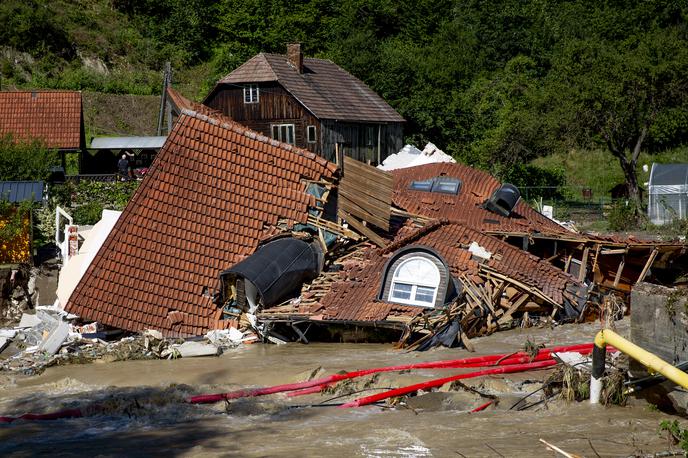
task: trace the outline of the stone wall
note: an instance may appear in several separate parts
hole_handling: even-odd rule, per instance
[[[640,283],[634,287],[631,296],[631,341],[637,345],[673,364],[688,361],[688,289],[676,288],[671,288],[645,283]],[[631,370],[634,375],[646,375],[644,368],[632,360],[631,365]]]

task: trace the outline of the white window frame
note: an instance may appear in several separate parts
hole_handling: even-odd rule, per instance
[[[317,127],[314,125],[310,125],[308,126],[307,127],[307,142],[310,143],[317,143]],[[311,129],[313,133],[313,138],[311,141]]]
[[[243,90],[244,104],[251,104],[259,102],[259,86],[254,84],[249,84],[251,85],[244,86]]]
[[[414,256],[403,261],[396,267],[389,290],[388,301],[392,302],[432,308],[434,307],[441,282],[441,277],[440,270],[434,262],[426,257],[420,256]],[[414,262],[419,262],[426,263],[433,268],[432,274],[433,278],[428,277],[424,278],[401,276],[400,274],[403,267]],[[434,288],[432,302],[420,301],[416,299],[417,287]],[[399,298],[394,296],[395,284],[403,284],[412,286],[409,299]]]
[[[271,124],[271,130],[272,138],[279,141],[293,145],[295,145],[295,124]]]

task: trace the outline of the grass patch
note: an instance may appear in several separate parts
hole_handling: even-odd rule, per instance
[[[624,182],[624,176],[617,159],[605,150],[573,150],[567,153],[556,153],[546,157],[536,159],[530,164],[548,170],[564,169],[567,186],[576,187],[586,187],[592,189],[594,199],[598,200],[604,197],[610,197],[610,190],[615,186]],[[649,181],[649,171],[653,162],[662,163],[683,163],[688,162],[688,147],[680,147],[652,154],[641,153],[637,167],[638,179],[641,187],[645,188],[644,183]],[[642,168],[643,164],[648,164],[648,172],[644,172]]]

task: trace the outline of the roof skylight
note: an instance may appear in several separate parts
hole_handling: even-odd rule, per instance
[[[462,185],[462,181],[456,178],[443,176],[439,176],[431,179],[414,181],[410,184],[410,189],[419,191],[440,193],[453,194],[458,194]]]

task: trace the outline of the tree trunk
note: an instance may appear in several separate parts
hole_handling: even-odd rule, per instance
[[[629,201],[633,203],[637,209],[641,209],[641,201],[639,187],[636,170],[637,160],[632,159],[628,160],[624,155],[623,159],[620,157],[620,162],[624,175]]]
[[[649,128],[649,120],[643,127],[637,138],[629,159],[626,153],[626,148],[617,148],[615,144],[607,137],[607,145],[612,154],[618,158],[624,175],[629,201],[633,203],[636,210],[636,216],[639,216],[642,205],[636,169],[642,145],[647,135]]]

